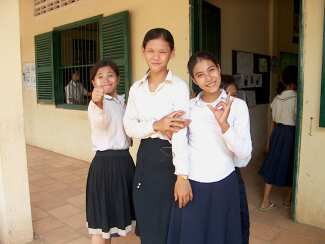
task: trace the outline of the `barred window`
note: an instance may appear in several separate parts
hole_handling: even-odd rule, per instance
[[[129,21],[129,15],[127,10],[107,17],[97,16],[77,22],[58,27],[49,32],[40,34],[35,36],[36,77],[37,103],[53,103],[58,107],[73,109],[86,109],[88,103],[91,97],[92,85],[90,79],[90,70],[97,60],[109,57],[118,65],[120,72],[120,81],[118,87],[118,94],[127,94],[130,85],[131,75],[129,44],[130,46]]]
[[[63,84],[64,90],[60,91],[64,93],[64,99],[63,103],[70,104],[86,105],[89,101],[91,88],[91,82],[89,78],[90,69],[99,58],[99,27],[98,23],[92,23],[90,24],[82,25],[78,27],[58,32],[60,41],[59,46],[60,54],[58,68],[58,82]]]

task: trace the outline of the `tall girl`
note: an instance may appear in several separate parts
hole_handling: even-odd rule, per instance
[[[251,145],[249,114],[246,103],[240,99],[228,96],[224,90],[220,88],[221,77],[220,72],[220,67],[213,55],[206,52],[198,52],[191,57],[188,63],[188,70],[193,80],[202,90],[197,97],[191,100],[190,109],[189,140],[189,148],[190,162],[189,177],[193,193],[193,200],[183,209],[173,206],[168,240],[168,244],[239,244],[243,243],[241,228],[240,203],[238,177],[235,171],[235,166],[246,166],[251,157],[252,143]]]
[[[275,97],[271,105],[273,122],[272,123],[274,129],[271,134],[269,150],[266,159],[265,159],[259,172],[264,179],[265,183],[264,194],[262,202],[259,210],[266,211],[275,207],[275,205],[270,199],[271,190],[273,185],[285,187],[289,187],[288,194],[283,204],[289,208],[291,200],[291,189],[293,177],[294,146],[295,138],[296,106],[297,97],[296,93],[296,89],[298,74],[297,66],[290,65],[285,68],[282,74],[282,81],[285,86],[285,90]]]
[[[125,132],[123,126],[123,116],[125,108],[124,100],[124,96],[117,95],[117,87],[119,80],[119,71],[117,65],[110,60],[101,60],[95,64],[91,71],[91,80],[94,87],[91,100],[88,107],[88,113],[91,129],[91,135],[93,147],[96,152],[95,156],[90,166],[87,180],[86,199],[86,212],[87,222],[92,244],[99,244],[110,243],[111,236],[125,236],[131,229],[131,222],[135,219],[132,198],[132,187],[134,172],[134,164],[129,152],[130,141]]]
[[[179,207],[183,207],[191,198],[191,188],[187,178],[189,165],[188,158],[187,127],[188,121],[178,116],[187,116],[189,106],[189,92],[187,83],[179,78],[167,68],[168,63],[174,54],[174,38],[168,30],[161,28],[156,28],[148,31],[145,35],[142,46],[142,52],[149,69],[143,78],[133,84],[130,90],[124,121],[126,133],[131,137],[142,139],[138,150],[133,194],[137,221],[137,232],[140,236],[142,244],[166,244],[171,206],[174,200],[178,201]]]

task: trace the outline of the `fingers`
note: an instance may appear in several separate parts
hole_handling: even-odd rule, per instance
[[[104,89],[99,87],[95,87],[93,90],[92,94],[92,98],[93,102],[98,102],[102,101],[104,94]]]
[[[175,111],[171,113],[170,113],[165,117],[174,118],[179,117],[185,114],[185,112],[181,110],[176,110],[178,111]]]

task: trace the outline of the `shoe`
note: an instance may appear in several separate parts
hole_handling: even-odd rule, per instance
[[[271,202],[269,206],[265,207],[259,207],[258,210],[264,212],[271,210],[277,207],[276,206],[275,204]]]

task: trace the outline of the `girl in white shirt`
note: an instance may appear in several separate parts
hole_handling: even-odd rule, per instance
[[[275,204],[271,202],[270,197],[272,185],[283,187],[289,187],[287,196],[283,204],[288,207],[290,207],[291,197],[291,189],[293,178],[294,149],[295,137],[296,107],[297,96],[296,91],[298,72],[297,66],[290,65],[285,68],[282,74],[282,81],[286,88],[278,95],[274,99],[271,104],[273,122],[272,123],[273,130],[271,136],[269,144],[270,144],[268,153],[266,159],[265,159],[259,172],[264,179],[265,183],[264,194],[262,202],[259,210],[266,211],[275,207]]]
[[[86,199],[86,215],[89,234],[91,234],[91,244],[109,244],[112,236],[125,236],[131,229],[132,222],[135,218],[132,197],[132,188],[134,172],[134,163],[129,153],[130,140],[125,133],[123,126],[123,116],[125,108],[124,97],[117,94],[117,88],[119,80],[119,73],[118,66],[110,60],[101,60],[95,64],[91,71],[91,80],[94,87],[91,100],[88,107],[88,115],[91,128],[91,135],[93,148],[96,153],[94,158],[90,166],[87,180]]]
[[[187,83],[172,73],[167,67],[169,61],[174,54],[174,38],[168,30],[161,28],[155,28],[147,32],[143,40],[142,51],[149,70],[142,79],[135,82],[130,89],[126,111],[124,119],[125,132],[131,137],[142,139],[138,150],[133,194],[137,223],[137,232],[140,236],[142,244],[166,244],[171,206],[174,200],[178,201],[179,207],[183,207],[192,198],[190,185],[187,178],[189,165],[188,156],[187,129],[188,120],[180,118],[174,118],[181,115],[187,116],[189,108],[189,92]]]
[[[188,63],[188,70],[193,80],[202,90],[197,97],[191,100],[190,110],[189,139],[189,154],[190,160],[189,177],[193,194],[193,200],[182,210],[173,205],[168,240],[167,244],[242,244],[239,189],[238,179],[235,170],[235,166],[241,167],[246,166],[251,157],[252,143],[251,145],[249,114],[246,103],[240,99],[228,96],[224,90],[220,88],[221,77],[220,72],[220,67],[213,55],[206,52],[198,52],[191,57]]]

